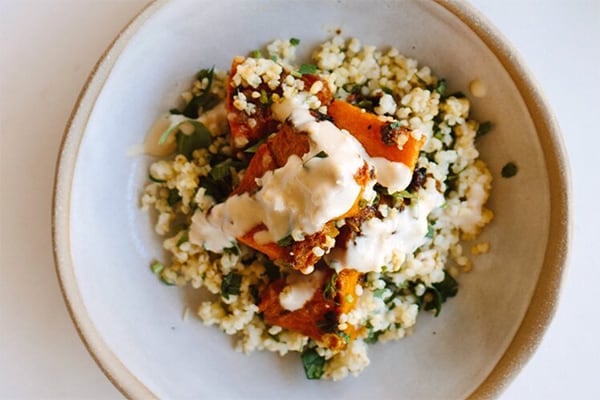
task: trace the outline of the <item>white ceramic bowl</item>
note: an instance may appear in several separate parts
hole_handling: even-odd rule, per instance
[[[478,397],[498,394],[531,355],[553,313],[567,252],[569,232],[569,190],[564,152],[555,122],[519,59],[497,32],[472,7],[457,1],[271,1],[158,1],[150,5],[123,31],[100,60],[84,89],[66,131],[57,172],[54,203],[54,238],[57,269],[70,313],[87,347],[111,381],[128,397],[195,398],[406,398],[417,399]],[[193,318],[181,319],[184,304],[195,304],[194,293],[160,284],[148,270],[149,260],[160,255],[160,241],[153,235],[149,216],[138,209],[139,197],[150,158],[127,155],[130,148],[141,143],[156,117],[168,109],[199,68],[212,65],[226,69],[232,57],[258,47],[275,38],[299,37],[307,55],[311,44],[327,39],[337,29],[368,44],[389,45],[433,68],[434,73],[449,80],[451,90],[466,89],[469,81],[477,77],[488,84],[488,96],[473,100],[474,118],[495,121],[495,130],[480,141],[480,149],[495,178],[490,205],[497,217],[484,231],[484,238],[493,244],[490,254],[479,258],[474,272],[461,276],[462,290],[445,306],[441,317],[420,316],[413,336],[398,342],[370,347],[371,366],[360,376],[336,383],[306,380],[295,355],[280,358],[270,353],[256,353],[249,356],[234,352],[229,337]],[[520,172],[513,179],[500,178],[500,170],[507,161],[517,162]]]

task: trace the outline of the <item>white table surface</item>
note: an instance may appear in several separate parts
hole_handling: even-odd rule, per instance
[[[34,1],[0,0],[0,357],[0,399],[119,399],[121,395],[104,376],[85,349],[72,324],[60,293],[53,263],[50,226],[51,200],[55,163],[64,127],[81,87],[98,57],[128,20],[146,4],[149,0],[38,0]],[[597,123],[600,111],[600,1],[475,0],[474,4],[491,19],[518,49],[542,87],[561,124],[571,163],[575,213],[574,238],[569,266],[556,316],[536,354],[503,395],[502,399],[600,399],[600,320],[598,289],[600,282],[600,258],[594,253],[600,245],[600,204],[596,196],[600,195],[599,169],[592,163],[599,160],[600,134]]]

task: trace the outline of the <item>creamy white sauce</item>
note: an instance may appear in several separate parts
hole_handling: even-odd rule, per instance
[[[207,222],[205,214],[201,211],[197,210],[192,217],[192,221],[188,235],[190,242],[203,247],[207,250],[220,253],[225,248],[231,247],[235,239],[217,227]]]
[[[310,151],[301,157],[292,155],[282,167],[265,173],[257,182],[259,190],[252,195],[246,193],[229,197],[225,202],[213,207],[207,215],[197,209],[192,222],[189,240],[217,253],[229,246],[233,238],[242,236],[260,224],[264,224],[266,229],[255,234],[254,240],[261,244],[275,242],[292,233],[295,238],[321,231],[326,223],[339,217],[352,208],[363,188],[353,179],[356,173],[366,162],[375,168],[377,180],[391,192],[401,191],[409,185],[412,175],[410,169],[406,165],[379,157],[369,157],[363,147],[351,134],[328,121],[316,121],[303,101],[304,97],[300,95],[292,100],[285,100],[272,106],[274,117],[281,121],[288,121],[300,131],[307,133],[310,143]],[[405,212],[394,222],[379,223],[370,221],[363,229],[364,234],[343,256],[342,262],[346,265],[363,271],[374,270],[373,263],[380,264],[381,259],[389,253],[387,248],[398,240],[408,248],[413,246],[406,241],[414,235],[421,240],[427,231],[426,217],[430,210],[416,223]],[[371,181],[365,189],[367,194],[376,181]],[[421,230],[414,232],[413,228],[413,224]]]
[[[352,136],[336,127],[329,121],[317,122],[307,109],[300,106],[290,107],[291,111],[287,116],[298,130],[307,132],[310,142],[310,151],[301,158],[292,154],[283,167],[265,173],[258,181],[260,189],[253,195],[243,194],[230,197],[225,202],[214,206],[206,218],[195,218],[194,224],[210,224],[213,228],[197,228],[196,231],[214,234],[214,230],[221,230],[230,237],[240,237],[261,223],[266,226],[266,233],[262,232],[257,238],[262,242],[275,242],[294,232],[308,235],[321,231],[326,223],[344,214],[353,206],[361,191],[361,187],[353,177],[364,164],[361,145]],[[205,246],[209,239],[204,237]]]
[[[408,166],[400,162],[394,162],[381,157],[371,157],[370,162],[376,167],[376,179],[380,184],[388,189],[389,193],[394,193],[406,189],[410,183],[412,178],[412,173]]]
[[[427,216],[436,208],[442,205],[444,201],[443,195],[436,190],[434,182],[430,179],[425,190],[420,191],[418,199],[410,206],[399,212],[395,209],[390,209],[387,217],[383,219],[373,218],[366,221],[361,225],[361,235],[348,243],[346,249],[335,248],[327,258],[329,262],[339,269],[354,268],[360,272],[381,271],[381,267],[391,264],[394,256],[403,259],[409,254],[425,243],[428,226]]]
[[[320,288],[323,282],[324,274],[321,270],[317,270],[309,275],[305,275],[294,272],[289,275],[286,279],[286,285],[280,293],[279,298],[280,305],[285,309],[289,311],[294,311],[302,308],[313,296],[318,288]]]

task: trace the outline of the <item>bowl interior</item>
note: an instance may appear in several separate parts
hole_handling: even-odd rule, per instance
[[[157,397],[178,398],[217,397],[303,398],[309,396],[347,398],[383,397],[408,398],[455,398],[467,396],[483,382],[508,347],[527,310],[544,261],[550,220],[549,182],[542,148],[529,111],[516,85],[493,52],[462,21],[444,7],[433,2],[391,1],[377,2],[342,0],[335,2],[305,1],[255,1],[230,0],[218,2],[175,1],[155,3],[136,26],[119,40],[124,44],[118,58],[105,61],[110,66],[97,72],[104,86],[87,92],[96,99],[91,112],[74,121],[68,135],[79,144],[69,151],[74,160],[73,169],[61,172],[67,183],[65,216],[71,261],[58,267],[73,278],[64,289],[81,297],[81,304],[72,305],[76,320],[85,315],[112,354],[96,353],[102,364],[119,362]],[[495,129],[479,141],[481,153],[494,175],[494,187],[489,205],[497,215],[480,239],[492,242],[490,254],[474,257],[475,270],[460,277],[460,294],[446,304],[439,318],[421,314],[413,335],[399,342],[374,345],[369,350],[371,364],[361,376],[341,383],[306,381],[296,353],[282,358],[269,353],[240,354],[234,351],[230,338],[212,327],[205,327],[192,315],[199,296],[192,291],[163,286],[149,271],[149,261],[162,256],[161,242],[153,232],[149,215],[139,210],[139,198],[151,158],[129,152],[142,142],[156,118],[170,108],[198,69],[213,66],[226,70],[233,56],[246,53],[276,38],[301,37],[301,55],[308,56],[317,43],[330,37],[339,28],[343,36],[360,38],[361,43],[395,47],[448,80],[450,91],[465,91],[472,79],[479,78],[488,86],[488,96],[471,101],[474,118],[493,121]],[[520,167],[517,176],[507,180],[500,176],[501,167],[511,160]],[[185,306],[192,308],[189,318],[182,318]]]

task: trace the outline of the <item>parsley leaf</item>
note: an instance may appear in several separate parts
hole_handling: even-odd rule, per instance
[[[311,64],[302,64],[299,69],[298,72],[300,75],[310,74],[314,74],[317,72],[317,68],[315,65]]]
[[[281,247],[287,247],[293,244],[294,242],[294,240],[290,234],[277,241],[277,244]]]
[[[221,296],[228,300],[230,295],[239,295],[240,291],[242,276],[239,274],[231,272],[223,277],[221,284]]]
[[[309,379],[320,379],[324,372],[325,358],[319,355],[315,349],[308,349],[302,353],[301,358],[306,376]]]
[[[296,38],[291,38],[289,41],[291,46],[298,46],[300,43],[300,39]]]

